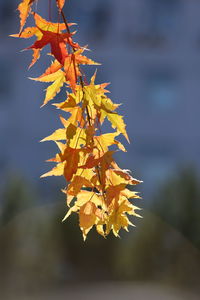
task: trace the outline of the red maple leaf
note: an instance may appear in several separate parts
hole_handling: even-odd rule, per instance
[[[46,31],[39,28],[38,28],[41,32],[43,35],[41,39],[36,41],[33,45],[27,48],[28,49],[43,49],[46,45],[50,44],[51,48],[51,52],[58,61],[63,65],[64,65],[65,58],[69,55],[66,45],[68,44],[72,47],[79,50],[80,46],[78,44],[73,42],[71,37],[75,33],[55,33],[50,31]]]

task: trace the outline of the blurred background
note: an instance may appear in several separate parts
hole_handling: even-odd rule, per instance
[[[91,50],[88,56],[102,63],[97,72],[97,83],[110,82],[111,97],[114,102],[123,103],[119,111],[125,118],[131,142],[127,147],[128,152],[117,154],[116,159],[121,167],[132,170],[133,176],[144,181],[140,187],[136,187],[140,192],[143,199],[136,203],[142,210],[143,219],[133,221],[138,226],[127,233],[121,233],[121,240],[110,236],[105,240],[92,231],[84,244],[78,225],[76,215],[63,224],[61,221],[67,210],[64,197],[60,190],[65,184],[62,178],[39,179],[51,166],[43,162],[55,154],[56,148],[53,143],[39,143],[39,141],[59,127],[58,112],[50,104],[40,109],[44,94],[45,85],[31,81],[27,77],[40,76],[51,59],[45,56],[28,72],[27,68],[31,60],[31,53],[19,51],[30,45],[32,41],[13,39],[7,35],[18,32],[18,17],[15,10],[19,2],[15,0],[0,0],[0,141],[0,299],[76,299],[136,299],[199,299],[200,285],[200,137],[199,131],[200,63],[200,0],[70,0],[66,2],[65,13],[69,22],[78,22],[78,31],[76,39],[81,45],[88,45]],[[38,10],[44,18],[48,18],[47,1],[38,1]],[[87,71],[90,76],[95,70],[91,66]],[[56,99],[64,101],[63,92]],[[52,19],[56,21],[56,15],[52,10]]]

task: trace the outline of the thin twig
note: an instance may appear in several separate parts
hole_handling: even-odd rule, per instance
[[[105,192],[101,178],[100,173],[99,167],[98,165],[95,167],[98,178],[102,191],[102,195],[103,197],[105,203],[106,201],[105,196]],[[67,22],[67,20],[64,14],[63,10],[61,10],[61,15],[65,24],[67,32],[70,36],[71,33]],[[83,76],[81,75],[80,74],[79,78],[83,93],[83,95],[85,94],[84,89],[84,85]],[[88,106],[86,104],[86,112],[89,125],[91,126],[91,118],[89,112]],[[72,46],[71,45],[73,52],[76,52],[76,49]],[[80,71],[80,73],[82,73],[79,64],[78,67]],[[94,138],[93,141],[94,143]]]

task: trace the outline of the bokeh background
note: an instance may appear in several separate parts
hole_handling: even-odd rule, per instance
[[[19,2],[15,0],[0,0],[0,158],[0,299],[6,299],[95,299],[169,299],[199,299],[200,285],[200,141],[199,127],[200,91],[200,0],[68,0],[65,9],[65,13],[69,21],[78,22],[77,41],[82,45],[88,45],[92,51],[87,55],[103,64],[98,68],[97,82],[110,82],[111,97],[115,103],[123,103],[119,110],[125,117],[131,142],[127,147],[127,153],[118,153],[116,158],[121,167],[132,170],[133,176],[145,182],[138,188],[143,199],[136,203],[142,210],[143,219],[133,221],[138,225],[127,233],[121,233],[121,239],[109,237],[105,240],[94,232],[90,233],[87,241],[83,243],[76,216],[64,223],[60,223],[67,209],[64,197],[60,190],[64,185],[64,179],[58,178],[39,179],[39,176],[51,167],[43,161],[54,155],[56,148],[53,143],[41,143],[37,142],[59,127],[58,112],[50,105],[40,109],[44,94],[45,85],[30,81],[27,77],[39,76],[49,63],[50,58],[44,56],[28,73],[27,67],[31,59],[31,53],[19,51],[30,45],[30,41],[14,39],[7,35],[18,32],[18,17],[15,10]],[[47,1],[38,1],[38,9],[44,17],[48,18]],[[52,8],[52,19],[56,22],[57,15]],[[94,70],[91,66],[86,71],[90,76]],[[61,92],[57,99],[62,101],[64,93]]]

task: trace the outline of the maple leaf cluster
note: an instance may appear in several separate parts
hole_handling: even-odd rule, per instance
[[[87,49],[72,40],[75,32],[71,32],[69,28],[75,24],[67,22],[63,12],[64,0],[56,0],[58,11],[58,19],[63,19],[63,23],[55,23],[46,20],[31,9],[36,0],[23,0],[18,7],[20,19],[20,32],[11,36],[28,39],[35,36],[36,40],[32,45],[26,48],[33,51],[33,57],[29,67],[33,66],[40,57],[40,53],[45,46],[50,45],[50,56],[54,58],[51,64],[41,76],[31,79],[42,82],[50,83],[46,90],[43,106],[54,98],[61,88],[66,87],[66,101],[54,104],[56,108],[71,115],[66,119],[61,115],[60,119],[63,126],[41,141],[54,141],[58,148],[58,153],[48,161],[56,163],[55,167],[40,177],[53,176],[64,176],[68,185],[62,190],[66,195],[66,201],[69,209],[63,221],[72,213],[78,214],[80,227],[84,240],[93,226],[96,227],[97,232],[105,237],[112,231],[117,237],[121,228],[128,230],[128,225],[133,225],[128,218],[128,215],[139,216],[135,211],[137,207],[132,204],[133,198],[140,198],[136,192],[129,190],[127,186],[142,182],[133,178],[128,170],[122,170],[114,160],[114,153],[119,150],[127,151],[117,137],[121,134],[129,141],[124,120],[116,111],[119,105],[114,103],[108,96],[107,83],[95,84],[96,71],[88,83],[80,65],[98,65],[82,53]],[[102,133],[102,125],[107,118],[115,132],[110,133]],[[28,16],[32,16],[34,26],[24,28]]]

